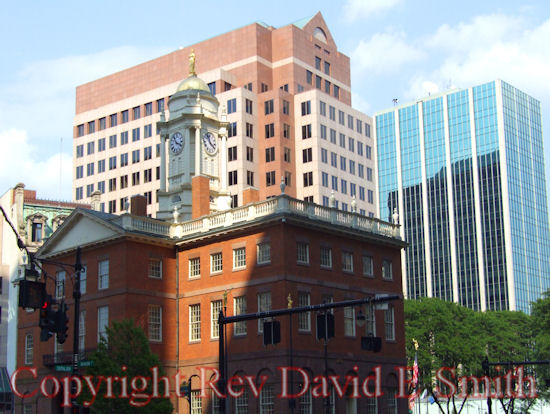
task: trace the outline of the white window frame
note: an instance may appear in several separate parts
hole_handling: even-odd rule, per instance
[[[271,309],[272,304],[271,299],[271,292],[261,292],[257,294],[258,304],[258,312],[270,311]],[[268,319],[264,318],[262,319],[258,319],[258,333],[263,333],[263,322],[267,320]]]
[[[83,265],[82,268],[80,275],[80,291],[81,295],[86,294],[87,288],[87,265]]]
[[[197,342],[201,340],[201,313],[200,304],[193,304],[189,306],[189,342]]]
[[[214,300],[216,301],[211,301],[211,339],[219,339],[219,326],[218,321],[219,311],[223,309],[223,301],[221,300]]]
[[[85,346],[86,324],[86,310],[82,310],[80,313],[79,318],[79,351],[82,352],[85,350]]]
[[[366,254],[362,256],[362,265],[363,275],[369,277],[373,277],[374,275],[374,261],[373,256]]]
[[[382,278],[385,280],[393,280],[392,267],[392,261],[389,259],[383,259],[382,264]]]
[[[388,305],[388,309],[384,311],[385,334],[385,339],[388,341],[395,341],[395,317],[394,308],[392,305]]]
[[[106,329],[109,324],[109,306],[102,306],[97,308],[98,315],[97,320],[97,338],[98,344],[103,336],[106,339]]]
[[[210,254],[210,273],[213,274],[221,273],[223,270],[223,256],[221,251],[219,252],[215,252]]]
[[[191,404],[191,414],[202,414],[202,399],[200,395],[201,391],[199,390],[195,390],[197,391],[191,391],[190,400]]]
[[[297,242],[296,245],[296,254],[297,264],[300,264],[309,265],[310,261],[309,252],[309,243],[307,242]]]
[[[104,260],[98,261],[98,290],[101,290],[109,288],[109,261],[110,260],[106,259]]]
[[[234,298],[234,315],[246,314],[247,310],[247,299],[245,295]],[[247,326],[246,321],[242,321],[234,323],[234,335],[247,335]]]
[[[365,316],[366,321],[365,328],[365,332],[366,336],[376,336],[376,317],[375,306],[372,304],[366,304],[368,305],[364,308],[366,309]]]
[[[311,319],[310,312],[302,312],[298,314],[298,327],[299,331],[304,332],[311,332]],[[298,292],[298,306],[302,307],[303,306],[309,306],[311,303],[311,296],[309,292]]]
[[[342,271],[348,273],[353,273],[353,252],[349,251],[342,251]]]
[[[355,322],[355,311],[354,307],[345,307],[344,310],[344,333],[346,337],[355,337],[356,335]]]
[[[55,295],[56,299],[61,299],[65,297],[65,292],[66,272],[63,270],[56,272],[56,286]]]
[[[241,247],[233,249],[233,270],[238,270],[247,268],[246,267],[246,248],[244,247]]]
[[[265,384],[260,394],[259,402],[260,414],[274,414],[274,392],[273,385],[269,384]]]
[[[266,264],[271,263],[270,247],[270,243],[268,242],[257,243],[257,264]]]
[[[162,342],[162,307],[159,305],[149,305],[148,310],[148,326],[149,340],[152,342]]]
[[[24,364],[27,365],[31,365],[33,364],[34,352],[34,338],[32,334],[27,334],[25,337],[25,345]]]
[[[299,414],[312,414],[312,400],[311,389],[310,387],[299,399]]]
[[[196,256],[198,257],[195,257],[189,258],[189,279],[195,279],[200,278],[200,273],[201,269],[200,262],[200,257]]]
[[[235,398],[235,411],[234,409],[235,414],[248,414],[248,392],[246,388],[243,388],[243,392],[239,397]]]
[[[162,279],[163,277],[163,272],[162,259],[160,258],[155,258],[153,257],[149,259],[148,277],[154,279]]]
[[[320,249],[320,266],[321,268],[330,269],[332,268],[332,249],[329,247],[325,246],[321,246]]]

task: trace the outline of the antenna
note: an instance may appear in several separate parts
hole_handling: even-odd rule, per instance
[[[60,141],[59,161],[59,193],[58,202],[59,204],[61,199],[62,193],[62,149],[63,139],[61,136]]]
[[[397,106],[398,102],[398,98],[393,98],[392,101],[394,106]]]

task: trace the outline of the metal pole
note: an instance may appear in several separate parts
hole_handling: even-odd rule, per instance
[[[328,325],[328,319],[327,315],[328,311],[325,311],[324,320],[325,327],[324,334],[325,332],[324,343],[324,357],[325,371],[324,369],[325,380],[328,380]],[[329,414],[329,398],[331,398],[327,396],[324,400],[325,410],[325,414]]]
[[[290,344],[289,348],[290,360],[290,366],[293,367],[293,356],[292,335],[292,314],[289,314],[289,336]],[[288,403],[289,404],[290,412],[292,414],[294,413],[295,403],[295,399],[291,398]],[[292,369],[290,373],[291,389],[291,395],[295,394],[294,393],[294,382],[293,373]]]
[[[79,331],[80,299],[81,295],[80,288],[80,274],[82,269],[81,260],[81,248],[77,247],[76,253],[75,272],[75,281],[73,290],[74,306],[74,318],[73,345],[72,368],[72,376],[75,377],[79,376]],[[77,390],[77,385],[75,381],[71,381],[71,394],[76,396]],[[75,414],[79,412],[79,409],[76,405],[76,399],[73,399],[72,404],[72,412]]]
[[[225,393],[225,352],[224,341],[225,343],[224,334],[224,315],[222,310],[220,309],[218,317],[219,344],[219,364],[218,368],[220,373],[220,378],[219,383],[221,391]],[[225,414],[226,410],[227,398],[223,398],[223,400],[220,405],[220,414]]]

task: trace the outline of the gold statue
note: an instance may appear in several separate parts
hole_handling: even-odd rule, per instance
[[[291,294],[289,292],[287,299],[287,308],[292,308],[292,305],[293,303]]]
[[[412,341],[414,345],[415,351],[417,351],[419,346],[418,343],[418,341],[416,339],[412,339]]]
[[[189,76],[196,76],[195,67],[195,59],[196,61],[194,50],[193,48],[189,57]]]

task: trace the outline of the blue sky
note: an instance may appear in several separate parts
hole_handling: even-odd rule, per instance
[[[40,198],[69,200],[71,196],[71,180],[72,124],[76,86],[258,20],[279,27],[321,11],[340,50],[351,58],[353,105],[369,115],[392,106],[392,98],[404,103],[451,87],[466,87],[501,78],[540,100],[543,108],[543,125],[546,129],[545,148],[546,170],[550,171],[550,3],[546,1],[425,1],[398,0],[292,1],[157,1],[67,1],[45,2],[33,0],[25,2],[3,2],[0,14],[0,45],[2,60],[0,74],[0,195],[19,182],[24,182],[29,189],[36,189]]]

